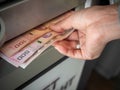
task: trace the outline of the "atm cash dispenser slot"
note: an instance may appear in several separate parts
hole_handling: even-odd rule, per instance
[[[73,12],[73,10],[71,10],[69,11],[52,20],[51,20],[44,24],[30,30],[7,42],[0,48],[0,55],[2,58],[16,67],[20,67],[25,68],[41,54],[56,41],[61,40],[69,36],[74,30],[75,29],[71,29],[61,34],[51,30],[50,28],[49,30],[49,27],[50,25],[60,21]]]
[[[1,11],[0,12],[0,16],[3,20],[5,24],[6,36],[6,40],[4,41],[7,41],[33,28],[55,17],[56,17],[61,14],[79,5],[84,5],[82,4],[86,1],[84,0],[70,0],[72,1],[66,0],[21,0],[20,2],[24,1],[24,2],[19,4],[19,2],[17,6],[15,2],[15,4],[8,6],[10,8],[4,7],[6,8]]]

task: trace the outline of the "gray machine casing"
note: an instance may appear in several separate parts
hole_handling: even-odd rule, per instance
[[[35,27],[41,24],[50,20],[51,19],[56,17],[61,14],[78,6],[84,6],[84,4],[85,0],[13,0],[16,2],[12,2],[8,4],[1,6],[0,7],[0,35],[1,33],[0,41],[1,39],[0,43],[3,44],[4,42],[9,40],[25,32],[30,29]],[[49,48],[48,50],[34,60],[25,70],[20,68],[16,68],[2,59],[1,57],[0,59],[0,90],[13,90],[15,89],[38,74],[59,60],[64,56],[60,54],[53,48]]]

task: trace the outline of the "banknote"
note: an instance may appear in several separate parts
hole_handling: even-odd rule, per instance
[[[66,32],[62,34],[58,33],[52,31],[45,34],[41,37],[39,38],[35,41],[26,47],[24,48],[20,51],[14,55],[10,57],[8,57],[4,54],[0,52],[0,56],[8,62],[15,66],[16,67],[22,67],[24,69],[34,60],[49,47],[55,42],[63,39],[69,36],[74,30],[70,30],[66,31]]]
[[[10,57],[16,53],[27,45],[29,44],[44,34],[50,31],[50,29],[41,30],[37,30],[36,29],[32,30],[26,33],[15,39],[14,39],[11,41],[7,43],[2,47],[1,46],[0,51],[8,57]]]
[[[45,43],[46,43],[54,37],[58,35],[59,34],[53,31],[52,31],[50,32],[49,32],[45,34],[35,41],[26,47],[24,48],[19,52],[11,57],[9,58],[14,61],[19,62],[19,64],[21,64],[25,62],[27,60],[35,53],[36,53],[36,51],[43,47]]]
[[[0,53],[0,57],[3,58],[3,59],[11,64],[16,67],[20,67],[18,66],[20,65],[19,62],[17,62],[11,59],[5,55],[1,52]]]
[[[74,30],[75,29],[70,29],[72,30],[69,30],[63,33],[58,35],[55,37],[54,37],[46,43],[45,43],[43,47],[38,50],[37,51],[32,57],[31,55],[31,59],[30,57],[28,61],[27,59],[27,62],[25,62],[19,66],[24,69],[33,61],[41,54],[55,42],[58,41],[62,40],[68,37]]]

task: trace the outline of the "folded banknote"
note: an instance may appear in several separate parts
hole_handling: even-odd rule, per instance
[[[52,31],[50,32],[49,32],[45,34],[35,41],[26,47],[24,48],[20,51],[11,57],[9,58],[14,61],[19,62],[19,64],[21,64],[25,62],[27,60],[33,55],[37,52],[36,51],[43,47],[45,43],[46,43],[54,37],[58,35],[59,34],[53,31]]]
[[[69,30],[62,34],[60,34],[55,37],[54,37],[46,43],[45,43],[43,47],[38,50],[37,51],[31,58],[28,58],[30,59],[26,61],[28,62],[25,62],[19,66],[22,67],[24,69],[34,60],[42,53],[54,43],[54,42],[62,40],[68,37],[74,30],[75,29],[70,29],[72,30]]]

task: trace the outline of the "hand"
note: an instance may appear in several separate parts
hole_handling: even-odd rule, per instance
[[[79,59],[88,60],[94,59],[100,56],[103,50],[107,43],[115,39],[119,39],[120,37],[120,25],[117,8],[117,5],[110,5],[106,6],[95,6],[81,10],[82,11],[76,11],[74,12],[66,18],[60,22],[56,23],[55,25],[51,26],[51,29],[57,32],[63,32],[72,28],[76,29],[69,37],[64,40],[60,41],[54,43],[54,47],[61,53],[65,55],[70,57]],[[80,49],[76,49],[76,44],[77,46],[78,42],[80,42]]]

